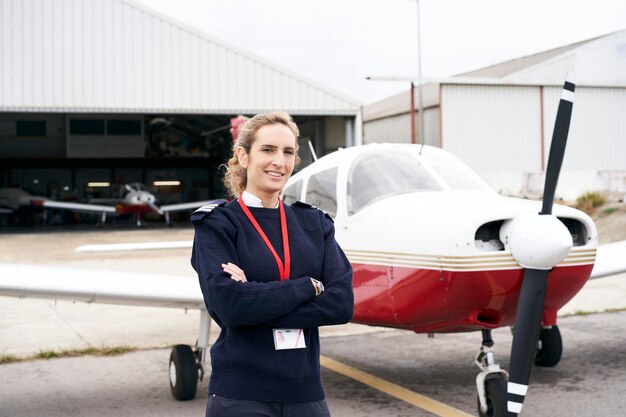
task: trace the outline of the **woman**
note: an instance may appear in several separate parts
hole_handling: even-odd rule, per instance
[[[298,127],[285,112],[257,115],[246,122],[239,133],[225,177],[225,184],[236,199],[227,204],[194,213],[192,218],[195,228],[192,264],[198,274],[208,312],[221,328],[220,335],[211,349],[211,373],[206,416],[281,416],[316,417],[329,416],[320,376],[318,326],[348,323],[353,312],[352,269],[342,250],[335,241],[333,221],[321,211],[299,202],[287,207],[278,197],[298,161],[297,150]]]

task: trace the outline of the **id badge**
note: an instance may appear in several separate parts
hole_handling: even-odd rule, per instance
[[[273,329],[273,333],[275,348],[277,350],[295,349],[306,348],[303,329]]]

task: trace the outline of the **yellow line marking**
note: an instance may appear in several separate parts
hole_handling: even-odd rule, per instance
[[[321,365],[328,369],[353,379],[378,390],[408,403],[440,417],[472,417],[472,415],[430,398],[412,391],[400,386],[337,361],[321,354],[320,361]]]

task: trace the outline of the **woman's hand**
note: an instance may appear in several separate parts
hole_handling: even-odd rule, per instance
[[[234,264],[229,262],[229,263],[221,265],[223,269],[223,271],[230,274],[231,275],[231,279],[242,282],[247,282],[247,280],[244,271],[240,269],[237,265]]]

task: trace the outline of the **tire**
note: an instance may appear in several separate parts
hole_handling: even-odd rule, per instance
[[[171,392],[174,398],[180,401],[192,400],[196,396],[198,374],[195,354],[189,345],[177,345],[172,348],[169,363],[169,376]]]
[[[545,367],[555,367],[560,361],[562,354],[563,347],[561,335],[558,326],[554,325],[549,329],[542,329],[539,338],[541,347],[538,351],[533,362],[538,366]]]
[[[480,402],[478,399],[478,415],[481,417],[503,417],[507,416],[507,391],[505,379],[502,376],[498,375],[485,380],[485,390],[487,405],[487,412],[483,413],[480,408]]]

